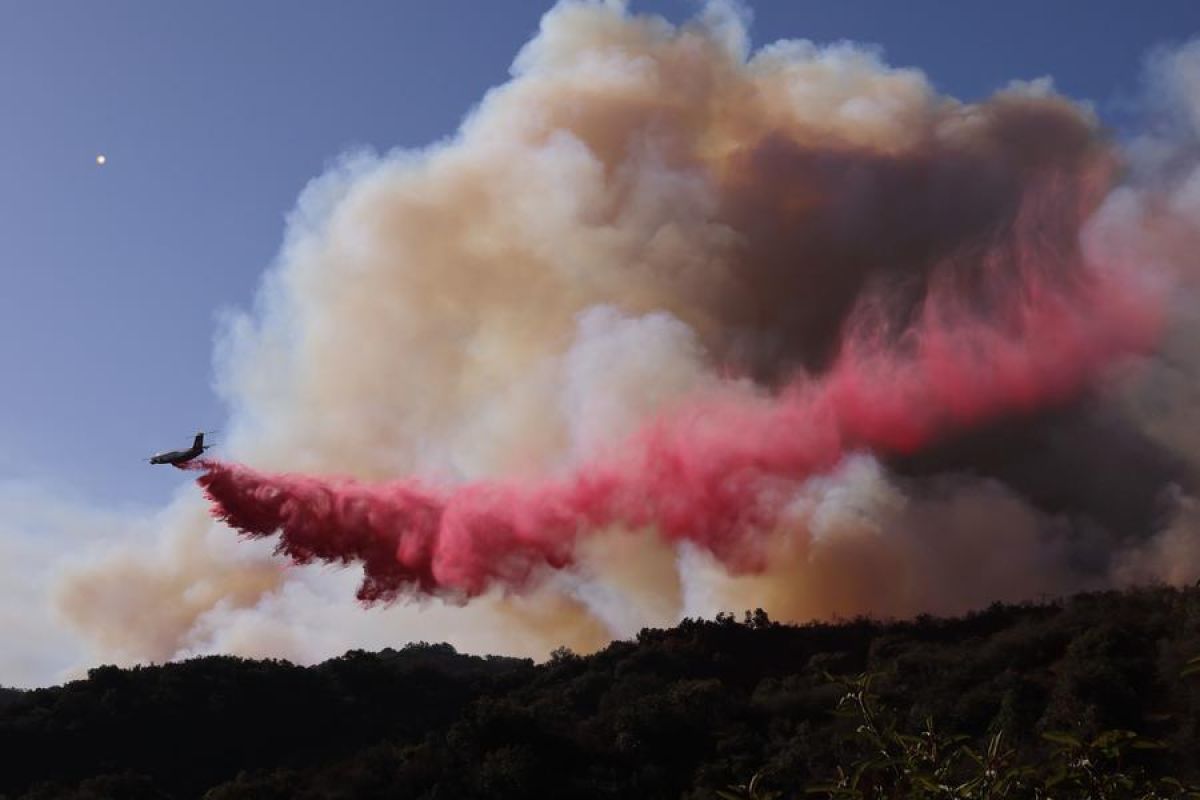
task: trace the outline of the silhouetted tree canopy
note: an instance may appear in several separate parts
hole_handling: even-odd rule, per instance
[[[1152,589],[1080,595],[1059,604],[993,607],[961,618],[886,622],[863,619],[801,626],[776,625],[762,610],[643,632],[587,657],[560,648],[547,662],[461,655],[448,645],[421,643],[373,654],[357,650],[308,669],[285,662],[213,657],[141,668],[96,667],[85,680],[33,691],[0,690],[0,795],[7,798],[490,798],[710,798],[758,773],[761,783],[793,797],[855,756],[854,721],[833,713],[842,692],[836,678],[869,673],[880,701],[915,728],[932,718],[939,728],[981,738],[1002,729],[1011,746],[1031,753],[1045,746],[1045,732],[1068,731],[1085,738],[1112,729],[1133,730],[1166,746],[1137,756],[1147,772],[1195,780],[1200,746],[1200,679],[1181,675],[1189,659],[1200,653],[1200,590]]]

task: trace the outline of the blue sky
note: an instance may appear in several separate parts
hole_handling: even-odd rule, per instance
[[[176,471],[149,467],[140,460],[155,450],[185,444],[195,428],[220,428],[225,414],[210,387],[212,342],[220,309],[247,306],[282,237],[284,218],[302,187],[346,149],[419,146],[449,134],[487,88],[503,81],[513,56],[534,31],[549,2],[313,2],[309,0],[185,3],[26,1],[0,7],[0,252],[0,480],[28,480],[90,503],[108,506],[160,505],[182,478]],[[985,95],[1012,80],[1051,75],[1062,92],[1092,101],[1108,123],[1126,125],[1144,54],[1155,45],[1180,42],[1200,33],[1200,2],[987,2],[797,2],[753,3],[755,45],[785,37],[878,43],[893,65],[920,67],[946,93],[969,99]],[[695,2],[634,2],[632,7],[683,20],[696,6]]]

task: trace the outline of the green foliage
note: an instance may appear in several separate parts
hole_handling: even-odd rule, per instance
[[[1111,798],[1135,798],[1139,800],[1200,799],[1200,786],[1188,785],[1173,777],[1148,778],[1143,768],[1127,763],[1132,751],[1166,750],[1165,744],[1126,730],[1107,730],[1088,741],[1069,731],[1043,731],[1041,738],[1050,751],[1027,758],[1006,742],[1003,730],[990,734],[980,751],[973,748],[967,735],[946,735],[936,730],[929,716],[917,732],[905,731],[893,710],[882,705],[870,686],[877,675],[866,674],[851,678],[834,679],[843,691],[837,710],[855,719],[858,757],[847,767],[838,766],[834,780],[808,786],[806,793],[836,800],[883,800],[890,797],[917,800],[991,800],[995,798],[1058,798],[1062,800],[1107,800]]]
[[[99,666],[83,681],[29,692],[0,691],[0,798],[288,798],[541,799],[795,800],[810,786],[815,797],[866,798],[1190,797],[1200,776],[1200,689],[1194,656],[1200,651],[1199,587],[1083,595],[1050,605],[997,606],[957,619],[922,618],[896,623],[857,618],[835,624],[783,625],[756,611],[651,630],[587,656],[560,649],[546,662],[462,655],[447,645],[420,643],[377,653],[354,651],[314,667],[218,656],[135,670]]]
[[[723,800],[779,800],[782,796],[782,792],[763,788],[761,784],[762,774],[756,773],[747,784],[732,786],[724,790],[717,790],[716,795]]]

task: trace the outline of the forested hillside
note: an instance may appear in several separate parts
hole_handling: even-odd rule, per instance
[[[924,618],[906,622],[860,620],[795,627],[775,624],[760,611],[648,631],[585,658],[560,650],[548,663],[458,655],[450,646],[421,644],[375,653],[356,651],[314,667],[218,656],[136,669],[96,668],[83,680],[48,689],[0,692],[0,794],[7,798],[385,798],[691,798],[803,796],[806,789],[826,785],[825,795],[854,796],[853,767],[877,749],[922,747],[934,738],[983,754],[992,746],[1012,764],[1068,763],[1071,748],[1112,751],[1113,769],[1147,782],[1163,775],[1189,781],[1200,773],[1200,678],[1189,676],[1188,661],[1200,653],[1200,590],[1152,589],[1084,595],[1041,606],[999,606],[955,620]],[[871,742],[864,707],[879,731],[889,742]]]

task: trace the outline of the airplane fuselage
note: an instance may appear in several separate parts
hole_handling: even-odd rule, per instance
[[[202,454],[202,449],[191,448],[187,450],[178,451],[170,451],[154,455],[149,460],[151,464],[165,464],[180,465],[197,457]]]
[[[208,448],[204,443],[204,433],[197,433],[192,446],[185,450],[166,451],[156,454],[149,459],[149,464],[170,464],[176,466],[180,466],[200,456]]]

